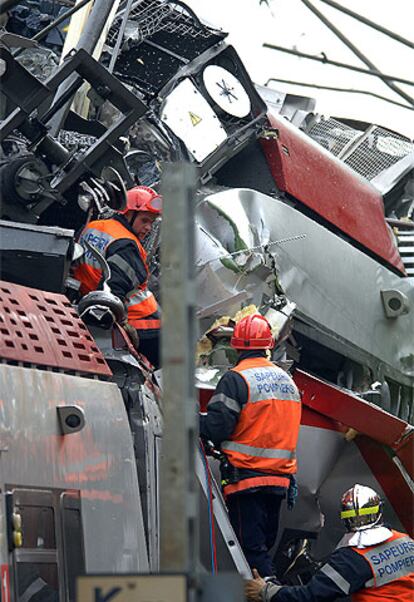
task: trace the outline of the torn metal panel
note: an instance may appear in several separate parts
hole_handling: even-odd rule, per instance
[[[259,238],[248,231],[247,215],[240,211],[241,224],[233,221],[235,206],[230,213],[218,212],[216,207],[207,200],[197,207],[196,230],[198,252],[196,261],[198,285],[198,309],[200,317],[208,315],[209,319],[223,315],[234,315],[240,308],[242,301],[244,306],[250,303],[261,306],[265,295],[273,297],[274,289],[272,285],[273,275],[271,265],[266,265],[264,255],[261,249],[252,252],[247,250],[259,244]],[[230,255],[235,251],[240,253],[234,256]]]
[[[286,297],[297,305],[296,319],[310,326],[308,334],[311,338],[322,336],[328,347],[339,345],[343,354],[371,367],[375,374],[381,369],[398,382],[411,384],[414,377],[414,364],[412,334],[414,330],[414,287],[412,279],[400,277],[322,226],[281,201],[250,190],[234,189],[210,195],[197,207],[198,240],[209,237],[221,243],[211,242],[206,261],[199,253],[198,262],[198,281],[208,285],[198,289],[203,292],[199,296],[200,311],[217,300],[217,286],[221,287],[218,295],[223,296],[223,286],[229,298],[234,297],[242,291],[259,307],[281,287]],[[386,317],[381,299],[381,290],[397,290],[406,296],[410,311],[393,320]],[[243,248],[250,249],[243,257],[244,265],[238,266],[234,257],[226,257],[225,250],[230,254]],[[282,240],[292,240],[283,244],[272,244]],[[216,259],[210,259],[215,251]],[[306,238],[298,239],[298,234]]]
[[[353,241],[355,245],[363,246],[367,252],[378,257],[383,262],[404,274],[404,269],[395,240],[384,219],[384,206],[382,196],[367,180],[359,176],[281,117],[272,115],[269,120],[277,135],[263,138],[263,147],[271,170],[278,187],[299,201],[305,206]],[[372,159],[375,163],[375,154]]]

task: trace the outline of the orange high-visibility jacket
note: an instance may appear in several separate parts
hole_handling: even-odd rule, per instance
[[[243,376],[248,388],[248,398],[240,413],[237,425],[229,440],[222,443],[221,448],[233,466],[267,474],[263,477],[254,477],[241,480],[236,484],[224,488],[225,495],[256,486],[273,485],[289,486],[289,475],[297,472],[296,448],[301,416],[301,401],[299,392],[294,382],[287,373],[262,356],[243,360],[232,370]],[[274,475],[273,480],[266,475]]]
[[[363,556],[370,566],[373,577],[366,587],[351,596],[352,602],[388,602],[392,601],[405,602],[413,602],[414,598],[414,540],[406,534],[392,530],[392,536],[386,541],[380,544],[360,549],[352,547],[354,551]]]
[[[136,236],[116,220],[112,219],[91,221],[81,234],[80,243],[85,239],[105,257],[109,246],[115,241],[122,239],[128,239],[134,242],[145,266],[148,275],[148,270],[146,262],[146,253],[139,240]],[[146,281],[127,293],[126,302],[128,313],[128,320],[130,324],[138,329],[155,329],[160,327],[160,319],[145,319],[159,309],[156,299],[148,287]],[[96,290],[102,277],[101,267],[90,251],[86,250],[83,256],[78,260],[78,264],[74,271],[74,277],[81,282],[80,293],[84,294]]]

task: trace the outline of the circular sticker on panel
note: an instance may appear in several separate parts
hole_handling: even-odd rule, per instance
[[[240,81],[231,73],[222,67],[215,65],[209,65],[204,69],[203,76],[204,84],[209,95],[220,108],[229,114],[236,117],[242,118],[247,116],[251,109],[251,104],[249,96]]]

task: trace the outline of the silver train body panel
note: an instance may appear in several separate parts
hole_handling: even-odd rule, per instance
[[[1,435],[0,478],[2,493],[13,487],[38,489],[79,490],[80,498],[86,572],[106,572],[123,573],[148,571],[148,558],[133,447],[124,404],[118,387],[112,383],[23,367],[0,365],[1,411],[0,428]],[[79,432],[62,436],[59,430],[56,406],[76,405],[82,408],[85,416],[85,427]],[[7,541],[3,522],[1,537],[1,563],[8,563]]]

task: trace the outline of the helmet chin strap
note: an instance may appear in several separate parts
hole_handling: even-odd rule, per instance
[[[133,229],[133,225],[135,221],[137,216],[138,216],[138,211],[133,211],[133,214],[129,222],[130,227]]]

